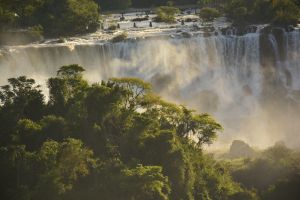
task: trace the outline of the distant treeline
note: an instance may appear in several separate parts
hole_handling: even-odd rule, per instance
[[[0,0],[0,32],[11,29],[30,28],[37,33],[43,34],[47,36],[58,36],[80,34],[94,31],[97,29],[99,21],[99,9],[97,4],[92,0]]]
[[[187,5],[192,4],[196,5],[200,8],[207,7],[213,7],[218,10],[205,9],[204,16],[214,19],[217,13],[226,16],[230,19],[237,25],[242,25],[254,23],[271,23],[278,24],[282,26],[295,25],[300,16],[299,13],[300,0],[227,0],[223,1],[215,0],[175,0],[171,1],[163,0],[0,0],[0,33],[8,30],[25,28],[30,30],[34,35],[43,35],[47,37],[53,37],[66,36],[86,33],[95,31],[99,26],[99,12],[109,10],[117,10],[122,12],[131,7],[144,7],[153,8],[159,6]]]
[[[122,9],[130,6],[136,8],[141,7],[146,8],[144,7],[149,7],[165,5],[169,4],[180,5],[192,4],[196,4],[200,1],[196,0],[175,0],[171,1],[169,0],[95,0],[102,6],[100,7],[104,10],[115,9]]]
[[[26,28],[25,29],[30,28],[33,33],[53,37],[69,35],[81,34],[95,31],[99,25],[99,12],[107,10],[124,10],[130,7],[149,7],[170,4],[183,4],[196,3],[196,0],[189,0],[187,1],[179,0],[171,2],[154,0],[135,1],[127,0],[0,0],[0,32],[3,31]]]
[[[237,25],[254,24],[271,23],[282,26],[296,25],[300,18],[300,0],[228,0],[227,3],[220,7],[228,18],[233,20],[233,22]]]

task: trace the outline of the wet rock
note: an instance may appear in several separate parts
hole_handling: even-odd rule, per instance
[[[135,18],[130,21],[134,22],[140,22],[149,20],[149,16],[144,16],[146,17],[141,17]]]
[[[184,22],[197,22],[199,20],[196,18],[186,18],[185,17]]]
[[[257,30],[258,29],[257,26],[253,25],[250,25],[245,27],[245,31],[243,32],[248,33],[255,33]]]
[[[66,38],[61,38],[63,37],[59,38],[56,42],[57,43],[66,43],[67,42]]]
[[[212,34],[209,32],[204,32],[203,35],[203,37],[210,37]]]
[[[124,33],[122,33],[118,35],[113,38],[112,39],[113,44],[114,43],[121,42],[127,39],[127,35],[124,31]]]
[[[206,26],[200,29],[203,31],[206,32],[214,32],[215,30],[215,28],[211,26]]]
[[[263,66],[276,66],[276,62],[287,59],[286,58],[286,38],[285,33],[286,35],[286,29],[281,27],[267,26],[260,31],[260,38],[261,54],[261,58],[262,58],[261,62]]]
[[[116,30],[118,28],[117,25],[113,24],[111,25],[107,28],[107,29],[111,31]]]
[[[194,35],[192,33],[188,32],[182,32],[181,35],[185,38],[190,38]]]
[[[193,24],[192,29],[192,30],[196,31],[201,29],[200,28],[199,25],[195,24]]]

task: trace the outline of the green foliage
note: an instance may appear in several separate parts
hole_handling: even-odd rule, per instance
[[[85,147],[83,145],[81,141],[69,138],[60,143],[50,140],[44,142],[40,148],[33,152],[27,151],[23,145],[3,147],[0,148],[1,175],[2,179],[0,186],[2,192],[0,195],[1,199],[30,199],[37,200],[42,198],[45,199],[60,199],[62,195],[71,190],[76,182],[81,178],[87,176],[94,167],[97,161],[93,156],[93,152]]]
[[[203,20],[207,22],[208,21],[212,21],[216,18],[220,16],[220,14],[218,10],[214,8],[204,7],[206,8],[202,8],[199,15],[200,15],[200,16]]]
[[[115,37],[112,38],[112,41],[113,43],[122,42],[127,39],[127,34],[128,33],[124,32],[120,34],[115,36]]]
[[[126,9],[131,5],[131,0],[96,0],[96,2],[100,5],[102,9],[107,10],[113,10],[117,9],[121,10]]]
[[[41,130],[43,138],[48,139],[46,140],[51,139],[57,141],[61,141],[68,136],[68,130],[66,130],[66,122],[64,118],[53,115],[47,115],[49,116],[45,116],[41,119],[39,123],[41,127]]]
[[[42,139],[41,131],[42,127],[39,124],[32,121],[28,119],[22,119],[18,121],[15,135],[13,135],[13,139],[16,143],[25,145],[27,150],[36,150],[39,148],[43,138]]]
[[[0,31],[4,31],[6,29],[14,26],[16,22],[17,18],[14,14],[14,13],[8,10],[0,4]]]
[[[41,34],[43,29],[46,36],[71,35],[95,31],[98,26],[98,17],[99,17],[97,4],[92,0],[63,0],[59,1],[55,0],[11,0],[13,1],[3,0],[3,4],[0,4],[0,24],[3,24],[3,27],[11,28],[16,27],[24,28],[37,27],[33,28],[33,32]]]
[[[175,21],[175,15],[179,13],[181,11],[177,8],[168,6],[160,6],[162,7],[158,7],[156,10],[157,17],[156,17],[155,21],[159,22],[174,23]]]
[[[32,120],[37,120],[41,119],[45,111],[45,106],[44,97],[42,93],[39,85],[35,85],[35,81],[32,79],[28,79],[24,76],[16,78],[10,78],[8,81],[10,85],[1,86],[0,91],[0,104],[2,105],[0,111],[0,121],[1,119],[0,127],[1,131],[0,132],[0,144],[9,143],[12,138],[11,135],[15,126],[20,119],[24,118]]]
[[[81,95],[85,95],[82,93],[83,89],[87,87],[87,83],[86,81],[82,79],[82,73],[84,70],[81,66],[77,65],[70,65],[68,66],[63,66],[58,70],[57,74],[58,76],[54,78],[50,78],[48,81],[49,93],[50,98],[49,105],[56,115],[63,115],[66,111],[71,102],[68,102],[73,99],[71,98],[76,98],[78,94],[79,99]]]
[[[149,7],[167,5],[167,6],[180,5],[191,5],[196,3],[198,1],[196,0],[171,0],[173,1],[167,0],[96,0],[99,4],[103,10],[117,10],[115,9],[122,10],[128,8],[129,6],[135,8],[145,8]]]
[[[242,188],[232,180],[226,167],[222,164],[205,155],[202,151],[203,146],[211,143],[222,128],[214,119],[207,114],[199,114],[183,106],[179,106],[165,101],[153,93],[151,85],[137,78],[112,78],[107,81],[90,85],[83,78],[84,69],[79,64],[59,67],[56,77],[48,79],[49,97],[48,102],[44,102],[44,97],[33,80],[23,77],[15,79],[9,79],[10,85],[2,87],[1,94],[0,117],[1,121],[8,119],[6,124],[0,126],[1,137],[6,138],[0,147],[0,174],[6,184],[0,184],[1,193],[0,198],[9,200],[14,199],[78,200],[84,198],[91,199],[117,200],[121,199],[166,200],[170,199],[174,200],[215,199],[223,200],[242,197],[255,200],[255,194]],[[39,99],[38,103],[31,104],[31,99]],[[41,106],[43,112],[37,112]]]
[[[281,25],[291,24],[295,25],[300,17],[300,10],[299,6],[296,5],[295,1],[287,0],[275,0],[271,2],[274,9],[274,12],[273,23]]]
[[[172,1],[167,1],[166,4],[168,6],[174,6],[174,2]]]
[[[91,167],[95,165],[96,161],[93,157],[93,152],[83,146],[83,143],[79,140],[69,138],[64,141],[60,143],[53,141],[45,141],[40,150],[37,154],[37,162],[44,168],[41,172],[40,177],[37,183],[35,193],[33,194],[34,198],[38,199],[47,196],[46,198],[49,199],[57,198],[57,195],[63,194],[72,189],[74,183],[81,177],[88,175]]]
[[[257,158],[253,160],[249,160],[241,166],[237,167],[233,167],[232,174],[235,180],[241,183],[246,187],[250,189],[255,188],[260,195],[262,199],[272,199],[276,200],[283,199],[296,199],[300,197],[298,190],[294,189],[300,180],[298,175],[300,171],[299,165],[300,161],[300,156],[299,152],[295,152],[281,144],[278,144],[272,147],[271,147],[266,150]]]
[[[273,187],[272,185],[264,195],[264,199],[269,200],[281,200],[283,199],[296,200],[300,198],[299,186],[300,182],[300,177],[299,173],[298,173],[286,179],[277,181],[274,185]]]
[[[122,170],[122,174],[123,178],[122,182],[120,183],[121,189],[124,193],[123,200],[128,199],[128,200],[132,199],[155,200],[169,200],[170,187],[168,182],[168,178],[162,174],[162,167],[156,166],[142,166],[140,165],[135,168]]]
[[[36,17],[38,17],[40,22],[39,23],[44,27],[45,31],[48,35],[71,35],[93,31],[97,28],[98,20],[98,6],[91,0],[64,0],[62,1],[46,1],[41,7],[36,14]]]
[[[291,0],[254,0],[250,1],[240,0],[231,0],[227,2],[225,11],[228,16],[233,20],[236,25],[242,25],[252,23],[271,23],[282,26],[295,25],[299,17],[300,10],[299,5],[297,5],[295,1]]]
[[[61,68],[57,71],[57,75],[62,77],[66,77],[75,78],[81,77],[81,73],[85,71],[82,67],[76,64],[71,65],[65,66],[59,67]]]

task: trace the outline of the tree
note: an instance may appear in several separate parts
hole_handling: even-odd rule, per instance
[[[98,24],[98,17],[99,17],[97,4],[91,0],[73,0],[51,1],[47,0],[36,13],[35,16],[39,19],[39,23],[43,26],[45,30],[45,34],[50,36],[65,35],[72,35],[80,33],[84,33],[93,31],[97,28]]]
[[[260,195],[262,199],[283,199],[286,197],[290,199],[294,198],[299,197],[299,194],[295,188],[295,186],[299,181],[299,177],[298,175],[300,170],[299,166],[300,160],[300,154],[286,147],[282,144],[277,144],[274,146],[269,148],[262,152],[260,156],[253,160],[250,160],[242,166],[235,168],[233,168],[232,173],[233,178],[244,186],[249,189],[256,189]]]
[[[50,97],[49,106],[52,107],[53,114],[58,115],[65,115],[71,103],[74,103],[75,98],[80,98],[83,94],[84,90],[87,86],[87,82],[82,79],[82,72],[85,70],[81,66],[77,65],[70,65],[66,66],[61,66],[57,73],[57,77],[48,79],[48,85],[50,92]]]
[[[7,9],[7,8],[0,4],[0,32],[5,31],[3,30],[8,29],[14,26],[16,22],[17,18],[14,14],[14,13]]]
[[[3,103],[4,107],[8,107],[12,106],[15,113],[17,119],[26,118],[36,120],[40,119],[43,113],[44,105],[44,97],[40,89],[40,85],[35,85],[35,81],[32,79],[28,79],[24,76],[21,76],[17,78],[12,78],[8,79],[9,85],[1,86],[0,95],[0,101]]]
[[[200,16],[203,20],[203,21],[207,22],[212,21],[216,18],[220,16],[220,14],[218,10],[214,8],[204,7],[206,8],[202,8],[200,12]]]
[[[0,196],[1,199],[29,199],[30,190],[31,183],[32,185],[34,181],[34,177],[36,174],[36,170],[35,172],[32,170],[34,157],[34,153],[27,152],[24,145],[12,145],[8,147],[0,146],[0,170],[1,180],[0,187],[1,191]]]
[[[96,160],[93,157],[93,152],[83,146],[83,143],[79,140],[69,138],[61,143],[56,142],[50,140],[45,142],[38,153],[39,164],[43,166],[43,170],[37,183],[35,192],[33,195],[35,199],[43,198],[50,199],[57,198],[57,195],[63,194],[72,189],[75,182],[81,177],[87,176],[90,172],[90,169],[96,164]]]
[[[43,117],[39,124],[40,124],[41,128],[41,133],[44,140],[48,140],[51,139],[59,142],[63,141],[63,139],[69,137],[67,136],[71,136],[68,133],[66,121],[64,118],[53,115],[48,115]]]
[[[295,1],[289,0],[280,0],[276,1],[272,1],[272,4],[274,11],[273,23],[280,25],[296,25],[298,20],[300,16],[300,11],[299,7],[295,4]]]
[[[124,194],[123,199],[126,200],[136,199],[151,200],[169,200],[170,188],[168,181],[168,178],[162,174],[162,168],[158,166],[144,166],[140,165],[135,168],[131,169],[126,169],[122,170],[122,180],[120,184],[121,189]]]
[[[200,7],[206,6],[213,2],[212,0],[198,0],[197,3]]]
[[[232,0],[227,2],[225,9],[226,10],[226,14],[229,18],[233,20],[234,23],[240,25],[240,24],[244,24],[248,22],[247,20],[251,20],[251,17],[248,16],[249,13],[251,8],[247,7],[246,2],[247,1],[241,0]]]
[[[160,6],[162,7],[158,7],[156,10],[157,17],[156,17],[155,21],[162,22],[170,23],[174,23],[175,21],[175,15],[180,12],[178,8],[167,6]]]
[[[178,125],[176,130],[177,134],[183,137],[190,137],[195,139],[198,146],[200,147],[205,144],[211,144],[212,142],[216,137],[217,131],[221,131],[223,127],[219,124],[207,114],[197,115],[192,115],[193,111],[189,110],[184,107],[182,107],[182,117],[181,117]]]
[[[97,0],[98,4],[105,10],[107,10],[126,9],[131,5],[131,0]]]
[[[57,72],[57,76],[67,78],[82,78],[82,72],[86,71],[84,69],[84,68],[76,64],[71,64],[73,65],[69,65],[60,67],[58,71]]]
[[[12,133],[15,126],[19,120],[23,118],[28,119],[35,121],[41,119],[41,118],[45,111],[45,107],[44,96],[41,91],[39,85],[35,85],[35,81],[33,79],[29,79],[24,76],[20,76],[22,77],[8,79],[9,85],[1,86],[0,91],[0,100],[1,104],[0,113],[0,121],[1,119],[0,128],[0,135],[1,139],[0,143],[5,144],[11,140],[10,134]]]
[[[152,88],[150,84],[143,81],[137,78],[111,78],[110,81],[126,90],[126,96],[124,100],[124,107],[126,108],[133,109],[137,109],[137,107],[141,100],[146,94],[150,92]]]
[[[4,86],[1,92],[0,116],[4,121],[7,116],[15,121],[0,126],[0,134],[5,133],[6,141],[0,144],[0,174],[7,184],[0,184],[0,189],[4,192],[0,196],[8,200],[17,199],[44,199],[48,200],[59,199],[68,199],[79,200],[85,198],[93,200],[100,198],[106,200],[130,199],[160,200],[227,199],[243,197],[252,199],[252,193],[242,189],[237,183],[233,181],[225,167],[220,163],[206,157],[202,150],[203,146],[211,143],[222,128],[209,114],[200,114],[183,106],[164,101],[158,96],[153,93],[151,85],[137,78],[114,78],[90,85],[83,78],[84,69],[78,65],[60,66],[56,76],[48,80],[49,98],[47,104],[43,103],[44,111],[36,119],[30,116],[36,116],[35,107],[27,107],[26,112],[18,106],[31,100],[33,94],[41,94],[33,79],[22,78],[10,79],[11,85]]]
[[[258,0],[254,1],[254,0],[249,1],[241,0],[229,0],[226,5],[226,12],[227,16],[233,20],[234,24],[239,25],[246,25],[250,23],[271,23],[282,26],[295,25],[297,20],[299,17],[299,7],[294,0]]]
[[[26,28],[33,29],[30,27],[42,27],[38,30],[44,30],[44,34],[51,37],[56,36],[71,35],[95,31],[98,27],[98,20],[99,16],[97,4],[92,0],[63,0],[59,1],[55,0],[2,0],[0,6],[0,24],[3,23],[4,27],[10,28],[13,26],[19,28]]]
[[[298,172],[297,174],[293,174],[289,179],[281,180],[280,180],[274,185],[270,187],[264,196],[264,199],[269,200],[281,200],[283,199],[296,200],[300,198],[300,193],[298,188],[300,183],[300,176]]]
[[[34,151],[39,149],[42,143],[43,139],[43,137],[41,133],[41,127],[39,124],[28,119],[23,119],[19,120],[17,125],[16,132],[13,136],[13,140],[20,145],[25,145],[27,151]]]

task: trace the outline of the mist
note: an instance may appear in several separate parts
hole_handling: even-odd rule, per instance
[[[300,31],[295,31],[283,34],[284,48],[284,56],[279,50],[281,45],[275,35],[269,34],[267,42],[271,48],[267,53],[263,51],[261,33],[249,33],[242,36],[223,36],[197,37],[181,39],[151,39],[136,41],[128,41],[112,44],[82,43],[47,45],[34,45],[21,47],[11,47],[0,52],[0,84],[5,85],[8,78],[23,75],[34,78],[42,87],[46,93],[46,82],[48,78],[56,74],[56,70],[63,65],[77,63],[85,67],[86,71],[84,76],[91,82],[98,82],[113,77],[138,77],[153,84],[155,91],[168,100],[188,106],[200,112],[208,112],[224,126],[224,132],[220,133],[217,140],[211,148],[227,147],[234,139],[240,139],[258,148],[264,148],[273,144],[277,141],[283,141],[290,147],[299,147],[300,137],[298,130],[300,130],[300,71],[299,67],[300,51]],[[264,56],[268,53],[269,57]]]

